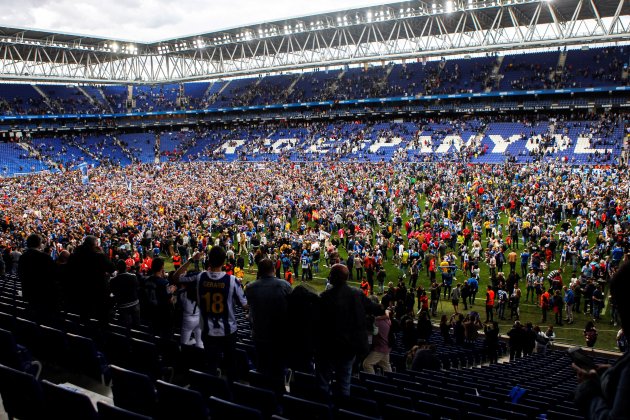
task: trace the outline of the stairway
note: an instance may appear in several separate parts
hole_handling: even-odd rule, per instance
[[[98,87],[97,90],[102,99],[102,102],[107,108],[110,112],[111,113],[115,112],[114,111],[111,106],[111,105],[107,99],[102,89],[102,88]]]
[[[302,79],[303,75],[303,73],[301,73],[295,78],[287,89],[286,92],[286,97],[288,98],[292,93],[297,83]]]
[[[54,110],[54,107],[50,99],[42,89],[38,86],[34,84],[32,85],[31,85],[35,91],[36,91],[41,95],[44,100],[44,102],[49,108]]]
[[[97,101],[90,95],[80,86],[77,86],[77,88],[89,101],[92,105],[96,105],[97,103]]]
[[[505,56],[496,56],[496,62],[490,74],[486,80],[486,85],[491,81],[493,86],[498,87],[500,81],[502,77],[499,73]],[[490,92],[493,88],[490,86],[485,88],[485,92]]]
[[[41,161],[45,162],[49,167],[57,169],[59,165],[55,162],[49,159],[43,159],[42,155],[41,155],[40,151],[35,148],[30,144],[25,142],[19,142],[18,145],[26,151],[28,152],[29,156],[32,156]]]

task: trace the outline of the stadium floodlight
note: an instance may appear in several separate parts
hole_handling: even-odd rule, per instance
[[[369,10],[366,14],[366,18],[368,22],[371,22],[372,18],[372,12],[370,11]]]
[[[451,0],[447,0],[445,4],[445,10],[447,13],[451,13],[453,10],[453,1]]]
[[[113,44],[112,42],[111,48],[114,52],[118,52],[119,48],[118,44],[115,41]]]

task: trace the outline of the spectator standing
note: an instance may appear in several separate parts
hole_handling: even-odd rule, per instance
[[[389,311],[386,311],[381,304],[375,318],[375,325],[378,330],[377,334],[373,336],[372,343],[372,348],[370,352],[363,361],[363,368],[367,373],[374,374],[374,366],[380,366],[384,372],[391,372],[392,370],[389,359],[391,347],[389,340],[390,330],[392,325]]]
[[[226,257],[225,250],[220,246],[214,246],[209,251],[205,263],[206,271],[182,276],[192,262],[200,260],[201,253],[197,253],[184,264],[173,276],[174,281],[182,283],[196,282],[198,289],[198,298],[200,322],[202,326],[202,338],[209,366],[211,372],[215,372],[218,366],[219,354],[223,355],[224,372],[229,380],[233,381],[236,377],[236,365],[235,361],[237,324],[235,314],[235,308],[237,304],[247,308],[247,300],[240,282],[235,276],[227,274],[223,269]]]
[[[368,343],[366,317],[366,313],[375,313],[377,306],[368,300],[358,289],[348,286],[347,282],[349,275],[347,267],[336,263],[330,270],[329,279],[331,287],[320,294],[320,327],[318,333],[318,346],[316,354],[316,369],[317,379],[321,390],[327,395],[330,391],[330,381],[335,378],[337,387],[334,392],[339,395],[350,396],[350,382],[353,364],[356,358],[365,356],[369,351]]]
[[[626,419],[630,418],[630,368],[630,352],[621,357],[613,366],[599,365],[596,369],[588,370],[572,365],[576,371],[579,384],[575,393],[576,404],[583,415],[590,419],[596,420],[613,419]],[[610,284],[610,291],[613,296],[628,296],[630,292],[630,264],[625,263],[613,277]],[[622,327],[626,327],[630,321],[630,308],[626,305],[619,307]]]
[[[257,280],[247,286],[245,293],[250,310],[250,320],[252,324],[253,339],[257,351],[258,367],[261,373],[280,378],[282,377],[286,363],[286,340],[290,333],[287,328],[288,324],[288,297],[291,293],[292,289],[289,283],[275,277],[273,262],[269,259],[264,259],[259,262]]]

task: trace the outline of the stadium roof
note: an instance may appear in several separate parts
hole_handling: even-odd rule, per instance
[[[267,22],[147,43],[20,28],[0,28],[0,76],[4,79],[100,82],[143,82],[195,80],[350,63],[529,48],[562,46],[595,42],[630,41],[630,2],[623,0],[424,0],[398,2]]]

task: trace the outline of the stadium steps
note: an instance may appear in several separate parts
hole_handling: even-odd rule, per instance
[[[42,89],[38,86],[34,84],[32,86],[34,90],[38,92],[42,97],[44,101],[44,102],[48,107],[52,109],[53,107],[51,103],[51,100]]]
[[[92,105],[98,104],[97,103],[97,101],[86,91],[80,86],[77,86],[77,90],[81,92],[89,101]]]
[[[486,84],[487,84],[491,81],[493,81],[494,86],[498,85],[497,80],[497,79],[501,77],[499,73],[500,70],[503,62],[504,56],[499,56],[497,57],[496,58],[496,62],[493,68],[491,73],[486,80]],[[493,88],[490,86],[485,88],[485,92],[490,92]]]
[[[297,78],[295,78],[289,86],[286,91],[286,97],[289,97],[293,92],[297,83],[303,78],[304,74],[302,73],[303,74],[299,74]]]

